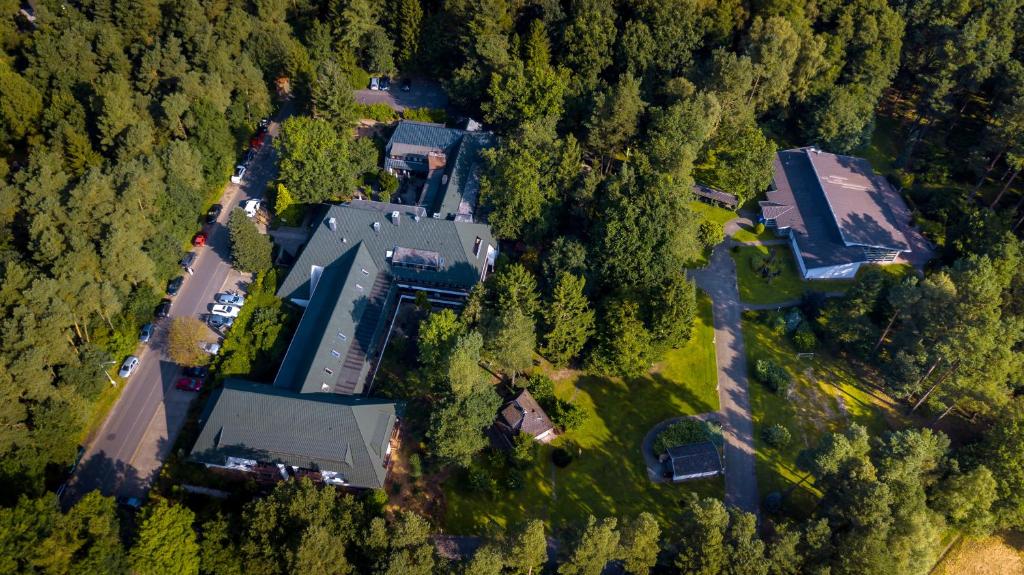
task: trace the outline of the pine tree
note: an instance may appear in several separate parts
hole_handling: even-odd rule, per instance
[[[557,366],[564,366],[579,354],[594,331],[595,316],[584,293],[585,282],[583,278],[562,272],[559,276],[552,295],[552,299],[543,314],[548,330],[541,353]]]

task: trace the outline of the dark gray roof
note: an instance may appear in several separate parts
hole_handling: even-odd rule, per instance
[[[504,424],[513,431],[518,431],[536,437],[554,428],[554,425],[529,391],[524,389],[499,412]]]
[[[904,251],[910,249],[902,228],[911,221],[911,214],[904,201],[884,178],[874,173],[868,161],[857,157],[837,155],[816,150],[808,149],[806,153],[843,240],[848,245],[870,246],[884,249]]]
[[[456,218],[460,216],[472,218],[479,195],[482,164],[480,154],[481,150],[495,145],[491,133],[483,132],[476,133],[466,133],[461,142],[449,174],[447,184],[439,199],[430,209],[430,213],[440,213],[444,217]]]
[[[812,152],[808,149],[795,149],[778,152],[775,158],[773,180],[775,189],[766,193],[767,201],[760,202],[765,218],[775,218],[779,228],[789,228],[807,268],[830,266],[865,261],[865,246],[879,246],[889,242],[890,234],[879,226],[869,223],[874,221],[874,216],[858,217],[847,215],[847,224],[856,221],[865,224],[865,231],[857,236],[876,243],[849,245],[844,239],[811,161],[811,156],[822,156],[830,154]],[[861,198],[859,202],[872,204],[883,200],[898,203],[898,207],[890,212],[894,214],[907,208],[898,194],[869,194],[856,190],[848,190]],[[904,224],[897,222],[891,223],[905,229],[909,221]],[[904,238],[904,247],[891,249],[908,249]]]
[[[374,356],[383,342],[394,281],[464,291],[476,285],[488,264],[488,245],[496,247],[487,225],[423,217],[421,208],[375,202],[352,202],[352,204],[331,207],[280,287],[278,296],[307,306],[273,384],[278,387],[306,393],[329,391],[346,394],[361,394],[370,366],[368,360]]]
[[[228,457],[253,460],[263,463],[278,463],[310,470],[339,472],[348,484],[357,487],[382,488],[386,475],[387,448],[396,422],[394,402],[331,394],[295,394],[267,385],[229,379],[223,387],[213,393],[201,418],[202,429],[191,453],[191,458],[202,463],[225,466]]]
[[[452,147],[458,143],[464,133],[462,130],[447,128],[441,124],[403,120],[398,123],[389,141],[387,147],[388,153],[403,154],[409,153],[420,154],[430,150],[440,150],[448,153]]]
[[[710,440],[668,448],[667,452],[672,464],[674,476],[684,476],[709,473],[722,471],[721,462],[717,448]]]
[[[309,300],[310,272],[316,267],[324,268],[338,261],[346,252],[362,244],[377,267],[398,281],[429,284],[467,290],[478,282],[487,263],[487,245],[496,246],[488,226],[484,224],[421,217],[416,221],[414,208],[406,206],[399,212],[397,224],[389,210],[396,205],[364,202],[359,205],[342,205],[330,207],[278,291],[279,298]],[[439,270],[419,269],[392,265],[389,254],[399,247],[438,252],[444,259],[444,265]],[[482,249],[474,254],[474,246],[478,237],[482,240]],[[331,231],[326,222],[334,217],[336,231]]]
[[[694,184],[692,188],[693,192],[696,196],[707,198],[734,207],[738,205],[738,199],[735,195],[707,186],[700,184]]]
[[[388,294],[389,282],[370,256],[364,244],[360,242],[334,262],[322,267],[313,294],[300,321],[275,380],[275,386],[305,393],[333,391],[339,393],[361,393],[368,366],[365,361],[368,352],[373,350],[378,338]]]

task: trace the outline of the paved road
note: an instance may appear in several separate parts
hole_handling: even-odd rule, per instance
[[[69,506],[87,492],[98,489],[104,494],[120,497],[139,497],[144,495],[171,448],[184,422],[195,394],[174,389],[174,384],[181,374],[181,368],[169,360],[166,353],[166,341],[169,318],[159,322],[151,344],[139,347],[140,367],[126,383],[126,387],[95,438],[90,443],[64,494],[63,503]],[[193,266],[194,276],[185,275],[186,281],[172,304],[171,317],[205,315],[217,291],[237,285],[238,275],[230,266],[230,244],[226,224],[231,210],[246,199],[262,196],[268,182],[276,177],[276,154],[271,143],[279,128],[279,122],[270,125],[268,142],[249,165],[245,178],[240,185],[228,184],[220,201],[225,208],[217,222],[210,227],[207,247],[195,248],[199,255]]]
[[[729,251],[733,243],[730,238],[713,249],[709,265],[692,273],[693,279],[712,299],[720,408],[725,457],[725,503],[752,513],[759,513],[759,496],[756,477],[753,426],[748,389],[747,360],[741,326],[742,305],[739,298],[735,265]]]

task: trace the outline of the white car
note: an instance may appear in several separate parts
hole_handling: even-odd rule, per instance
[[[201,342],[200,346],[202,350],[210,354],[216,354],[219,352],[221,345],[220,343],[212,342]]]
[[[220,304],[231,305],[240,307],[244,305],[245,301],[244,297],[240,295],[228,292],[216,294],[215,299],[216,303]]]
[[[124,361],[119,371],[119,377],[123,378],[127,378],[131,376],[139,365],[139,358],[130,354]]]
[[[257,199],[251,199],[244,201],[241,205],[242,208],[247,217],[254,218],[261,207],[262,202]]]
[[[376,91],[380,89],[380,82],[379,78],[375,77],[373,77],[370,81],[370,90],[372,90]]]
[[[213,305],[211,309],[211,313],[223,316],[232,318],[237,317],[240,311],[240,308],[236,306],[226,305]]]
[[[246,172],[246,167],[243,165],[237,165],[235,173],[231,177],[231,182],[235,184],[240,184],[242,181]]]

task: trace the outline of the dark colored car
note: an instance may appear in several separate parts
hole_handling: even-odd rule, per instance
[[[204,379],[208,376],[209,370],[207,366],[194,366],[190,367],[186,367],[183,372],[186,377]]]
[[[390,89],[390,78],[387,76],[385,76],[381,78],[380,83],[380,89],[386,91]]]
[[[184,276],[178,276],[169,282],[167,288],[167,296],[176,296],[183,284],[184,280]]]
[[[152,323],[148,323],[143,325],[140,331],[139,340],[142,343],[146,343],[150,341],[152,337],[154,330],[154,326]]]
[[[198,255],[194,252],[187,252],[183,257],[180,262],[181,266],[186,269],[189,269],[195,261]]]
[[[159,319],[160,318],[165,318],[169,317],[170,312],[171,308],[171,300],[163,300],[157,308],[155,312],[155,317]]]
[[[176,385],[177,389],[185,391],[197,392],[202,389],[203,381],[202,379],[185,377],[179,379]]]
[[[211,224],[215,223],[217,219],[223,210],[223,206],[219,204],[213,204],[209,209],[206,216],[206,223]]]
[[[403,91],[407,92],[411,90],[411,79],[407,78],[406,78],[402,80],[401,89]]]

